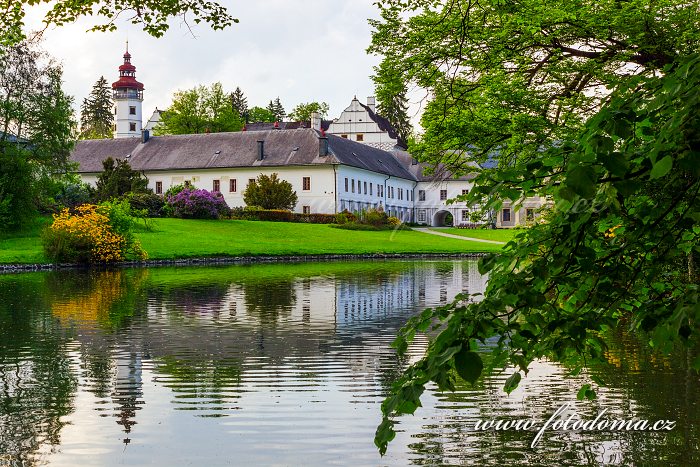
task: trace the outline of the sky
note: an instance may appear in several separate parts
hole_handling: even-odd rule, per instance
[[[175,91],[220,81],[229,93],[239,86],[247,97],[249,108],[255,105],[264,106],[278,95],[288,113],[298,102],[325,101],[330,105],[329,118],[336,118],[356,94],[362,103],[374,93],[371,79],[372,67],[379,63],[380,57],[368,55],[366,49],[371,39],[371,29],[367,18],[378,18],[378,11],[372,0],[276,0],[254,1],[220,0],[240,22],[222,31],[213,31],[205,25],[191,25],[192,31],[178,18],[172,20],[170,30],[161,38],[153,38],[128,22],[119,22],[117,32],[84,32],[99,20],[95,18],[84,18],[73,24],[47,29],[44,33],[44,48],[64,65],[64,90],[75,97],[77,109],[101,74],[110,82],[116,81],[128,37],[132,64],[137,67],[136,78],[145,85],[143,108],[144,121],[156,107],[163,109],[168,107]],[[27,13],[27,30],[42,29],[43,7],[35,7]]]

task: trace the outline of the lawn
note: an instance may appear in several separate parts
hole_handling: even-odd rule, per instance
[[[498,251],[501,246],[489,244],[451,239],[413,231],[355,231],[336,229],[329,225],[227,220],[213,221],[203,220],[155,219],[151,231],[139,230],[136,235],[151,259],[165,259],[228,256],[347,254],[387,253],[464,253]],[[39,225],[26,233],[0,237],[0,263],[37,263],[48,262],[42,252]]]
[[[515,236],[523,230],[505,229],[470,229],[448,228],[434,228],[430,230],[433,230],[444,233],[466,237],[497,241],[506,242],[510,241]]]

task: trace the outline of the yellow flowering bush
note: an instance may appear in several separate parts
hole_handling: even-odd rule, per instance
[[[52,225],[44,232],[43,240],[45,253],[53,262],[96,263],[110,263],[124,260],[128,252],[132,252],[140,259],[146,259],[146,254],[137,241],[133,239],[129,232],[117,232],[124,227],[116,227],[110,216],[110,207],[90,204],[84,204],[72,210],[63,209],[59,214],[55,214]]]

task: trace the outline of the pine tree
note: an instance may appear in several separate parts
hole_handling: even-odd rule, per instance
[[[80,135],[81,139],[90,139],[109,138],[113,137],[113,129],[114,121],[112,92],[105,78],[102,75],[93,86],[89,96],[83,100],[81,107],[81,130]]]
[[[283,121],[286,116],[286,112],[283,106],[280,101],[278,96],[274,101],[270,101],[267,108],[274,116],[276,121],[280,122]]]
[[[375,74],[373,77],[376,87],[377,109],[378,114],[386,118],[396,130],[399,136],[405,141],[411,133],[412,129],[408,115],[408,100],[406,96],[407,92],[406,84],[399,70],[388,60],[383,60],[379,66],[374,68]]]
[[[244,121],[248,113],[247,99],[240,88],[241,87],[237,87],[234,92],[230,94],[232,108],[234,112],[237,112]]]

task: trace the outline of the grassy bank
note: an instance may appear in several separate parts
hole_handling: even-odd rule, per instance
[[[466,237],[473,238],[496,241],[507,242],[509,241],[523,230],[503,229],[470,229],[448,228],[434,228],[433,230],[444,233]]]
[[[226,256],[341,254],[402,253],[464,253],[498,251],[501,246],[440,237],[412,231],[352,231],[337,229],[328,225],[226,220],[222,221],[167,219],[153,220],[153,229],[149,231],[138,231],[136,235],[151,259],[165,259]],[[40,236],[42,224],[38,224],[30,230],[24,233],[0,237],[0,263],[48,263],[43,253]]]

